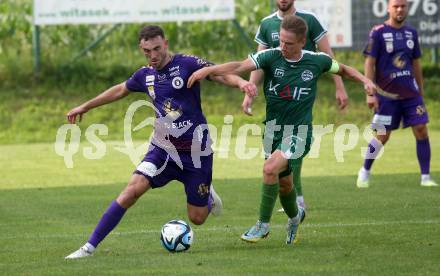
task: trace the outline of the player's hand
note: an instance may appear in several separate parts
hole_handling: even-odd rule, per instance
[[[378,105],[378,100],[376,96],[377,95],[371,95],[373,96],[367,95],[366,97],[366,101],[369,108],[375,110],[373,111],[377,111],[379,104]]]
[[[335,94],[338,105],[338,107],[340,110],[344,110],[348,105],[348,96],[346,92],[344,87],[340,88],[337,88]]]
[[[376,93],[376,86],[371,80],[367,79],[364,83],[364,89],[367,95],[375,95]]]
[[[187,84],[187,88],[191,88],[196,82],[206,78],[209,74],[209,67],[205,67],[203,68],[198,70],[194,72],[193,73],[189,78]]]
[[[88,111],[85,107],[81,106],[79,106],[74,108],[67,113],[67,120],[72,124],[76,122],[76,119],[79,114],[79,122],[81,122],[83,114],[87,112]]]
[[[248,96],[249,95],[245,95],[242,105],[242,109],[245,114],[251,116],[253,116],[252,111],[252,106],[253,98]]]
[[[248,81],[244,81],[244,80],[240,82],[239,85],[240,90],[246,94],[246,95],[250,97],[254,97],[257,96],[257,88],[255,84]]]

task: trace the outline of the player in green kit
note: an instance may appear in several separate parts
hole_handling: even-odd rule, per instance
[[[306,21],[308,28],[306,35],[306,42],[303,49],[315,52],[317,50],[324,52],[333,57],[333,53],[327,35],[327,31],[316,16],[311,12],[295,9],[295,0],[276,0],[278,10],[262,20],[257,32],[254,40],[258,43],[257,51],[260,51],[271,48],[275,48],[280,45],[279,36],[281,21],[285,15],[295,15],[300,17]],[[280,175],[280,185],[291,185],[292,181],[297,194],[297,202],[301,207],[305,208],[301,180],[301,171],[302,163],[300,162],[294,167],[292,172],[286,170],[286,175]],[[348,97],[343,84],[341,77],[337,75],[333,75],[333,79],[336,87],[336,98],[341,110],[347,106],[348,102]],[[250,82],[258,85],[263,78],[263,74],[262,70],[251,71]],[[242,105],[243,110],[247,115],[252,115],[251,107],[253,100],[251,97],[245,96]],[[278,210],[283,212],[283,209]]]
[[[269,224],[275,203],[279,193],[280,201],[288,217],[286,243],[290,244],[297,240],[297,234],[298,228],[305,215],[304,209],[296,204],[296,193],[291,184],[280,186],[279,179],[280,175],[298,165],[309,151],[312,140],[312,110],[316,95],[316,85],[319,77],[326,72],[340,75],[363,83],[367,94],[372,96],[375,92],[375,86],[373,82],[351,67],[338,63],[326,54],[302,50],[306,42],[307,25],[305,21],[299,17],[292,15],[288,15],[283,18],[280,33],[280,47],[261,51],[251,55],[246,60],[239,62],[231,62],[198,70],[189,79],[188,84],[189,88],[197,81],[203,79],[208,75],[240,74],[259,69],[263,69],[265,77],[264,82],[264,92],[266,100],[266,112],[265,129],[263,143],[267,158],[264,164],[263,171],[262,197],[260,204],[260,215],[256,225],[241,236],[243,240],[255,243],[269,234]]]

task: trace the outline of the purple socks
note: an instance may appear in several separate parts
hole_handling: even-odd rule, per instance
[[[378,155],[383,146],[380,141],[376,139],[372,139],[369,144],[368,147],[365,158],[364,165],[365,170],[370,170],[374,161]]]
[[[420,167],[421,172],[422,176],[424,174],[429,174],[430,172],[430,166],[431,152],[430,147],[429,138],[427,138],[423,140],[418,140],[416,141],[417,155]]]
[[[125,213],[127,211],[115,201],[113,201],[105,212],[89,238],[88,242],[96,248],[99,244],[116,226],[119,222]]]

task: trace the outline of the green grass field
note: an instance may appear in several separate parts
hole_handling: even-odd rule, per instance
[[[269,238],[254,245],[239,241],[239,235],[257,220],[262,159],[239,160],[232,151],[228,159],[214,159],[214,183],[224,202],[224,212],[221,217],[208,219],[205,225],[194,227],[195,241],[188,253],[168,254],[160,245],[159,232],[162,225],[170,219],[181,218],[187,220],[183,186],[175,181],[164,188],[148,192],[126,215],[115,231],[102,243],[94,256],[83,260],[66,261],[63,257],[82,245],[106,208],[124,186],[134,167],[127,157],[108,146],[108,154],[102,160],[87,160],[80,154],[74,155],[74,169],[67,169],[61,157],[55,154],[53,144],[28,144],[0,145],[0,244],[0,275],[43,275],[82,274],[91,275],[176,274],[183,275],[206,274],[318,274],[351,275],[355,274],[386,275],[423,275],[440,273],[440,188],[423,188],[419,186],[419,174],[415,151],[415,143],[410,130],[394,132],[382,158],[376,162],[370,189],[358,190],[355,186],[356,174],[362,162],[360,148],[365,146],[363,139],[355,149],[345,153],[343,163],[338,163],[334,157],[332,136],[324,136],[319,158],[306,159],[303,171],[303,184],[308,210],[307,218],[300,230],[300,243],[292,247],[284,245],[286,216],[280,213],[274,213]],[[431,131],[432,157],[432,175],[440,180],[440,150],[437,144],[440,138],[440,131]],[[248,138],[251,145],[259,146],[259,138]]]

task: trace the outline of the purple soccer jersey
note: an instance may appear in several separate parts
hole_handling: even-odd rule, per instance
[[[417,31],[413,28],[408,26],[404,26],[398,29],[392,27],[386,24],[374,26],[370,33],[368,44],[364,51],[365,55],[376,58],[375,75],[376,83],[384,90],[389,93],[396,94],[402,99],[415,97],[420,95],[418,86],[413,73],[412,61],[419,58],[421,55],[418,39]]]
[[[200,133],[199,125],[206,125],[207,121],[202,111],[201,105],[200,84],[196,83],[193,87],[187,89],[187,81],[193,72],[203,67],[212,65],[213,64],[199,57],[176,54],[168,64],[159,71],[151,67],[142,67],[131,76],[126,82],[127,89],[134,92],[142,92],[147,94],[152,100],[153,105],[156,109],[156,118],[153,144],[163,147],[167,147],[167,143],[171,143],[178,150],[190,150],[193,141],[200,143],[200,147],[209,140],[209,136],[206,131]]]

